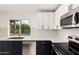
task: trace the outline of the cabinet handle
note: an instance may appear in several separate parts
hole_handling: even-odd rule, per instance
[[[58,25],[56,25],[56,26],[58,30]]]
[[[44,26],[42,26],[42,29],[44,29]]]
[[[50,28],[48,25],[48,30]]]

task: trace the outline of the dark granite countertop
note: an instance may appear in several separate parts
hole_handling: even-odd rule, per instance
[[[53,43],[55,48],[63,55],[74,55],[74,54],[68,47],[68,43]]]

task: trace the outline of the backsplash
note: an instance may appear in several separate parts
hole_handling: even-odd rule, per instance
[[[75,29],[65,29],[58,31],[58,41],[68,42],[68,36],[71,35],[79,36],[79,29],[77,28],[73,28]]]
[[[68,36],[71,35],[79,36],[79,29],[77,28],[73,29],[69,29],[55,30],[42,30],[32,29],[31,32],[31,36],[35,38],[52,38],[52,41],[55,42],[68,42]],[[7,33],[8,35],[7,28],[0,28],[0,37],[3,37],[8,36]]]
[[[8,31],[7,30],[9,29],[5,28],[0,28],[0,37],[3,37],[8,36]]]
[[[32,29],[31,32],[31,36],[41,38],[55,38],[57,35],[57,30],[54,30],[50,29],[52,30],[47,29],[41,30],[43,29]]]
[[[68,36],[71,35],[79,36],[79,29],[77,28],[73,29],[68,29],[56,30],[37,30],[33,29],[32,31],[32,35],[33,37],[44,38],[52,38],[52,42],[68,42]]]

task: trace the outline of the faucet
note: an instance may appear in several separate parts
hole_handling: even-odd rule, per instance
[[[18,34],[18,38],[19,37],[22,35]]]

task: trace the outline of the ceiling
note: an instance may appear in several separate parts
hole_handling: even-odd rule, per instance
[[[10,12],[17,11],[21,11],[30,12],[43,11],[54,11],[61,5],[59,4],[0,4],[0,10],[1,12],[8,11],[12,11]]]

